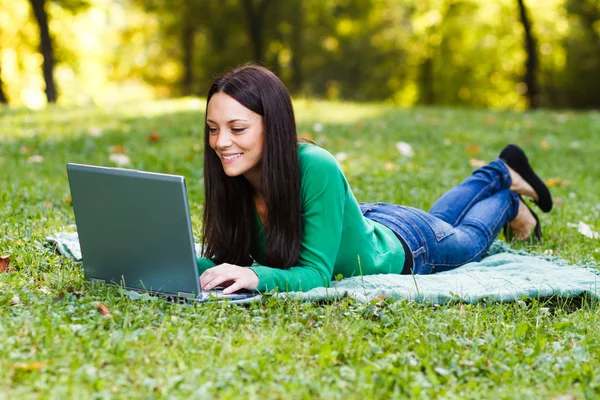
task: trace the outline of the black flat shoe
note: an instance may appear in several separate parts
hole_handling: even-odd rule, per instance
[[[548,212],[552,209],[553,205],[552,197],[548,188],[546,185],[533,170],[529,163],[528,159],[523,150],[518,146],[514,144],[508,144],[502,151],[499,156],[511,168],[521,176],[532,187],[539,197],[539,201],[535,202],[543,212]]]
[[[532,214],[536,220],[536,224],[533,232],[529,236],[528,238],[524,240],[530,243],[542,242],[542,233],[541,224],[537,216],[531,209],[525,201],[523,202]],[[504,235],[507,241],[520,240],[515,237],[512,229],[510,228],[509,223],[504,225],[503,230]]]

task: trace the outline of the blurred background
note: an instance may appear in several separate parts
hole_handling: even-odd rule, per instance
[[[510,109],[543,108],[600,108],[600,0],[64,0],[0,0],[0,102],[37,109],[54,102],[67,105],[92,105],[155,98],[205,95],[213,78],[225,70],[247,62],[259,62],[276,72],[295,96],[358,101],[384,101],[404,106],[433,105]]]

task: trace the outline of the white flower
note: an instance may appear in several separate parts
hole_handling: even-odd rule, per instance
[[[324,128],[323,124],[319,123],[314,123],[312,129],[316,132],[322,132]]]
[[[397,149],[403,156],[408,157],[412,157],[414,156],[414,152],[411,145],[409,143],[403,142],[399,142],[395,144]]]
[[[114,163],[119,166],[124,166],[130,164],[131,162],[130,158],[127,155],[123,154],[111,154],[109,157],[110,161]]]

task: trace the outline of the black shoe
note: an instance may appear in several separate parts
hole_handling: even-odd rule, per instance
[[[539,201],[535,202],[543,212],[550,212],[553,206],[552,197],[548,188],[546,185],[533,170],[529,163],[528,159],[523,150],[518,146],[514,144],[508,144],[502,151],[499,156],[511,168],[516,172],[532,187],[539,197]]]
[[[533,232],[525,241],[531,243],[542,242],[542,231],[540,222],[536,214],[530,208],[524,200],[523,203],[527,207],[534,217],[536,221],[536,225]],[[518,240],[514,235],[512,230],[509,225],[509,223],[504,225],[503,230],[504,235],[507,241]]]

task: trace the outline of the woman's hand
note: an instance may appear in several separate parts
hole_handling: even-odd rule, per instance
[[[224,294],[230,294],[241,289],[254,290],[258,287],[258,277],[252,269],[231,264],[224,263],[206,270],[200,277],[200,285],[202,290],[210,290],[217,286],[227,286],[223,291]]]

